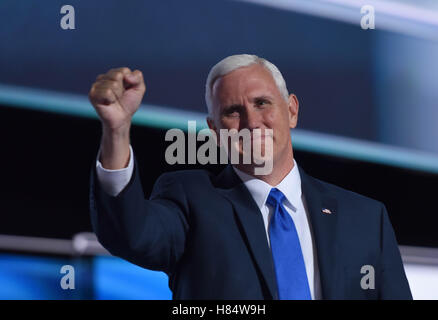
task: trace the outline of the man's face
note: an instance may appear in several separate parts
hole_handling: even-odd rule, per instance
[[[270,72],[264,67],[258,64],[254,64],[246,67],[239,68],[216,80],[212,89],[213,101],[213,105],[211,118],[207,119],[210,129],[214,130],[219,138],[219,129],[235,129],[239,131],[246,128],[253,132],[254,128],[262,130],[262,149],[264,142],[263,134],[266,129],[273,129],[273,160],[286,161],[288,156],[292,157],[292,151],[290,135],[290,129],[296,127],[298,111],[298,103],[297,98],[293,94],[289,96],[288,101],[282,96]]]

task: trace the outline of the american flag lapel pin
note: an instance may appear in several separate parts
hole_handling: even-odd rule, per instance
[[[322,213],[327,214],[332,214],[332,211],[327,208],[323,208],[322,211]]]

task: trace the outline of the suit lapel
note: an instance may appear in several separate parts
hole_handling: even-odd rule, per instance
[[[237,218],[240,223],[239,228],[241,228],[246,238],[246,243],[249,248],[253,258],[263,277],[273,299],[277,299],[277,288],[274,268],[271,254],[266,237],[266,233],[261,212],[248,190],[244,184],[235,173],[229,164],[218,177],[218,186],[221,194],[231,202],[234,208]]]
[[[315,240],[321,283],[323,299],[337,299],[341,298],[341,293],[338,288],[340,288],[339,281],[343,280],[337,277],[338,250],[337,239],[337,226],[338,216],[336,199],[326,194],[326,190],[320,182],[309,176],[299,167],[300,175],[302,183],[302,191],[304,195],[309,213],[310,218],[313,231],[313,236]]]
[[[338,216],[336,199],[327,194],[326,190],[320,182],[305,173],[302,168],[298,166],[300,174],[303,192],[306,202],[315,241],[322,291],[323,299],[342,299],[341,284],[342,279],[338,278],[337,267],[338,263],[337,226]],[[241,228],[246,237],[247,244],[258,267],[267,285],[273,299],[278,299],[276,280],[272,257],[266,238],[263,218],[257,205],[246,187],[229,164],[217,178],[217,185],[221,194],[232,203]]]

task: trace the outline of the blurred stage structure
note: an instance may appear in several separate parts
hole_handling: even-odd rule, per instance
[[[4,286],[0,288],[0,299],[143,299],[160,300],[171,299],[171,293],[167,285],[168,276],[163,273],[144,269],[113,256],[99,244],[94,233],[83,232],[74,236],[72,240],[4,235],[0,235],[0,268],[9,268],[7,272],[0,272],[0,281],[10,280],[19,277],[20,281],[14,290]],[[438,299],[438,292],[434,289],[438,287],[438,249],[406,246],[400,246],[403,262],[414,299]],[[72,265],[75,270],[77,282],[74,290],[63,290],[59,285],[62,275],[59,271],[64,264]]]

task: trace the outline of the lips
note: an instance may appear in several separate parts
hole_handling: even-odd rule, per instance
[[[251,137],[252,140],[266,140],[264,139],[268,138],[272,139],[272,135],[268,134],[260,134],[262,135],[256,134],[252,134]]]

